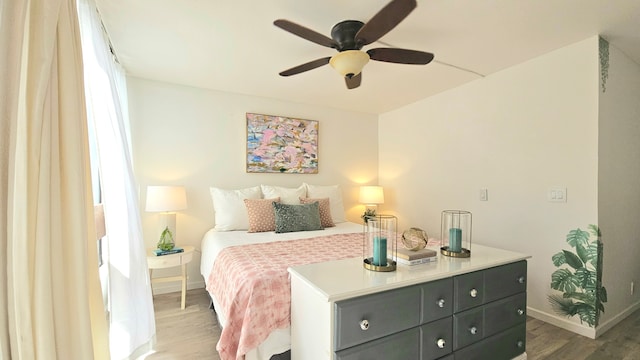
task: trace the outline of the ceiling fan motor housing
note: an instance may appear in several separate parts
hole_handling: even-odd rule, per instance
[[[355,20],[345,20],[338,23],[332,27],[331,34],[332,39],[338,44],[337,51],[352,50],[359,50],[362,48],[362,44],[358,44],[355,40],[355,37],[359,30],[364,26],[363,22]]]

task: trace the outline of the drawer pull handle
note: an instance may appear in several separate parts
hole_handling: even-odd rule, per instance
[[[474,288],[472,289],[471,289],[469,293],[471,297],[476,298],[478,295],[478,290]]]
[[[440,338],[441,339],[438,339],[436,343],[439,348],[442,349],[445,347],[446,343],[444,339]]]
[[[369,324],[368,320],[365,319],[360,322],[360,328],[364,331],[368,330],[369,326]]]
[[[519,315],[523,315],[524,313],[525,312],[521,309],[517,309],[517,314]]]
[[[445,302],[445,300],[443,299],[439,299],[437,302],[438,307],[443,308],[444,308]]]
[[[518,348],[522,348],[524,346],[524,342],[521,340],[517,341],[517,344],[516,344]]]
[[[517,283],[524,284],[525,282],[525,278],[524,276],[520,276],[521,277],[518,277],[517,281],[519,282]]]
[[[472,326],[469,330],[472,335],[474,335],[478,333],[478,331],[476,327],[474,326]]]

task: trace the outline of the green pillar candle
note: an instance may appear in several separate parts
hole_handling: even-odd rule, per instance
[[[449,251],[456,252],[461,252],[462,232],[463,231],[459,228],[450,228],[449,231]]]
[[[380,266],[387,266],[387,241],[386,237],[381,237],[375,236],[373,244],[373,265]]]

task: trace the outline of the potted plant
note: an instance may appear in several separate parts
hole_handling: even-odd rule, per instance
[[[376,211],[375,209],[367,208],[364,213],[361,217],[366,225],[366,222],[367,224],[369,218],[374,218],[376,215]]]
[[[585,322],[591,327],[597,326],[600,312],[604,312],[604,304],[607,300],[606,290],[602,283],[602,255],[603,247],[600,230],[597,225],[589,225],[587,232],[578,228],[569,232],[566,237],[566,241],[575,251],[563,250],[552,256],[553,264],[558,268],[551,276],[551,288],[563,293],[550,295],[548,299],[556,313],[570,317],[577,315],[581,322]]]

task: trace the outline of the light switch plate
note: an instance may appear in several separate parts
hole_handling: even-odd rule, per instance
[[[548,194],[548,201],[551,202],[567,202],[567,189],[564,187],[553,187],[549,189]]]

